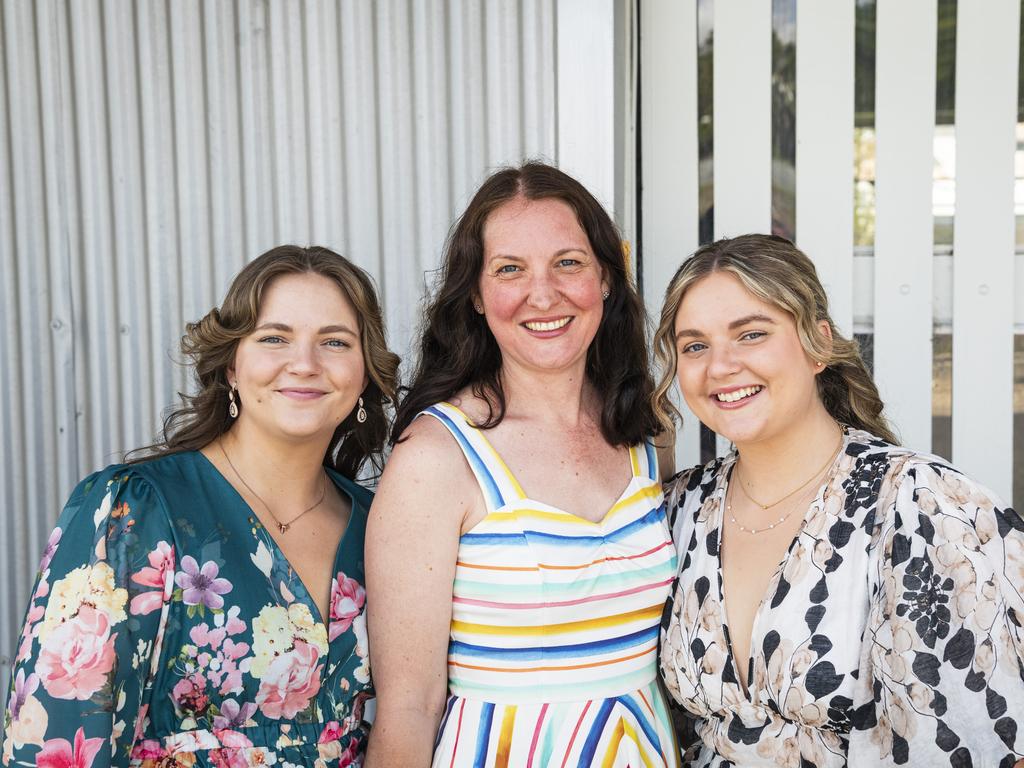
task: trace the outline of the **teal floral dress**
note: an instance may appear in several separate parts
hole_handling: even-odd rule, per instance
[[[63,768],[275,765],[339,768],[362,764],[373,701],[366,641],[363,541],[371,493],[335,472],[329,475],[340,491],[351,499],[352,518],[336,552],[329,617],[324,617],[277,545],[238,493],[200,452],[186,452],[131,466],[114,466],[88,477],[74,490],[45,549],[18,650],[3,723],[2,765]]]

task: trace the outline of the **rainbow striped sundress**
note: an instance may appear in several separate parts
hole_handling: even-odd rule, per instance
[[[650,444],[631,447],[632,481],[602,520],[597,524],[527,497],[511,472],[480,430],[457,407],[444,402],[422,412],[438,418],[456,438],[483,491],[489,514],[461,538],[453,591],[453,610],[448,658],[449,696],[433,752],[434,768],[480,767],[559,768],[590,766],[676,768],[679,754],[670,716],[655,673],[660,617],[676,571],[676,557],[667,525],[655,453]]]

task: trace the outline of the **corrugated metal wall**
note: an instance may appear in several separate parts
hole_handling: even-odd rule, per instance
[[[2,691],[38,556],[64,497],[81,475],[152,439],[161,412],[187,384],[175,350],[184,324],[212,307],[242,264],[278,242],[319,243],[342,252],[377,276],[394,348],[406,350],[429,272],[435,265],[450,221],[490,168],[529,156],[557,159],[555,0],[470,0],[210,2],[3,0],[0,10],[0,292],[3,385],[0,389],[0,646]]]

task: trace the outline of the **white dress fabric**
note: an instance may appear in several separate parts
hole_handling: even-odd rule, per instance
[[[843,449],[769,584],[753,623],[746,691],[740,685],[730,644],[722,584],[720,546],[725,496],[736,453],[680,474],[665,488],[681,569],[663,621],[660,663],[667,690],[683,710],[685,763],[692,766],[792,766],[801,768],[843,766],[1011,766],[1024,756],[1024,524],[1018,514],[941,459],[897,448],[861,431],[846,430]]]

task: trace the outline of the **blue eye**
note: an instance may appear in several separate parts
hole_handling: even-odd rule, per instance
[[[284,339],[279,336],[267,336],[257,339],[258,343],[276,344],[280,343],[284,343]]]
[[[681,354],[688,354],[702,351],[702,350],[707,348],[707,345],[700,342],[694,342],[684,346],[681,350]]]
[[[327,346],[335,348],[349,348],[351,345],[347,342],[343,340],[339,339],[329,339],[324,342]]]
[[[496,274],[500,275],[505,274],[512,274],[516,271],[520,270],[520,266],[513,264],[507,264],[500,267],[496,270]]]
[[[580,260],[573,258],[567,257],[561,259],[557,262],[559,266],[576,266],[581,264]]]
[[[764,331],[750,331],[745,333],[741,337],[742,340],[754,340],[758,339],[767,335]]]

